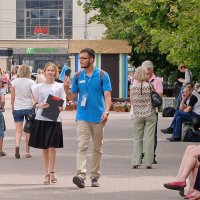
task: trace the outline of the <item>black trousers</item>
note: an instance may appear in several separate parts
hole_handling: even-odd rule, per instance
[[[155,151],[156,153],[157,143],[157,133],[158,119],[158,113],[156,113],[156,124],[155,131],[154,144],[154,158],[156,156]]]

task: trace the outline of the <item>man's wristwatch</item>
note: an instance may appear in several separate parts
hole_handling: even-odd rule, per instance
[[[106,116],[109,116],[109,112],[104,112],[108,115]]]

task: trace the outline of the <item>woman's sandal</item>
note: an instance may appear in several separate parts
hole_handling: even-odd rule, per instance
[[[0,151],[0,156],[6,156],[7,155],[4,151]]]
[[[55,172],[50,172],[50,177],[51,183],[57,183],[57,178]]]
[[[27,158],[31,158],[32,156],[31,157],[30,153],[26,153],[25,156]]]
[[[139,167],[139,165],[132,165],[132,169],[138,169]]]
[[[47,174],[45,177],[45,181],[42,183],[45,185],[49,185],[50,183],[50,174]]]

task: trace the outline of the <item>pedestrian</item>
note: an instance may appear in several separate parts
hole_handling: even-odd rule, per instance
[[[161,78],[156,76],[154,73],[154,66],[152,62],[147,60],[142,63],[142,67],[143,67],[147,70],[148,80],[148,81],[152,83],[155,90],[162,98],[163,95],[163,84]],[[154,151],[154,159],[153,164],[157,164],[156,157],[157,140],[157,134],[158,118],[158,108],[156,108],[156,123],[155,134]]]
[[[76,117],[78,146],[77,157],[77,174],[73,178],[73,183],[80,188],[85,188],[86,170],[86,164],[87,152],[89,143],[90,135],[92,138],[93,147],[92,151],[91,170],[91,174],[90,178],[92,187],[99,187],[98,179],[100,178],[100,165],[102,156],[103,136],[104,131],[104,127],[108,118],[110,108],[111,104],[111,84],[110,79],[108,73],[94,66],[95,57],[95,53],[93,49],[87,48],[81,51],[79,55],[79,59],[82,70],[76,73],[73,78],[72,83],[71,94],[69,90],[70,84],[65,83],[65,88],[67,95],[71,95],[74,101],[78,102]]]
[[[176,175],[175,181],[167,183],[164,184],[164,187],[168,189],[174,190],[178,190],[181,196],[184,196],[185,199],[191,199],[198,195],[200,190],[200,181],[199,183],[200,177],[199,175],[200,171],[199,165],[200,157],[200,145],[188,145],[184,153],[179,169],[177,176]],[[200,133],[200,118],[199,118],[193,121],[195,125],[196,129],[194,129]],[[187,191],[183,191],[186,186],[186,179],[189,178],[189,187]]]
[[[5,122],[3,114],[4,111],[5,113],[5,99],[6,91],[3,84],[3,79],[4,78],[0,77],[0,156],[6,156],[6,154],[3,150],[3,142],[4,136],[5,126]]]
[[[185,72],[181,72],[180,69],[180,68],[177,69],[176,78],[176,88],[175,95],[176,93],[176,98],[178,98],[178,96],[182,87],[183,83],[183,82],[180,81],[185,78]]]
[[[3,71],[3,75],[4,83],[5,81],[4,87],[6,91],[7,94],[9,90],[9,88],[10,81],[9,74],[5,71]]]
[[[187,83],[192,82],[192,72],[188,69],[187,69],[186,65],[185,65],[181,63],[178,67],[178,70],[183,73],[185,73],[185,74],[184,78],[179,78],[178,80],[181,84],[182,82],[182,86],[179,93],[177,101],[178,101],[177,105],[177,109],[179,109],[180,103],[181,103],[183,90],[185,87]]]
[[[36,83],[34,81],[30,79],[31,75],[31,71],[29,66],[25,64],[19,67],[18,72],[18,78],[14,79],[11,83],[11,99],[12,111],[16,129],[16,141],[15,156],[18,160],[20,157],[20,151],[19,153],[23,126],[24,118],[26,118],[29,113],[30,115],[33,105],[33,101],[32,97],[31,86]],[[30,133],[25,133],[26,135],[26,155],[25,153],[26,158],[30,158],[31,157],[30,152],[30,147],[28,146],[29,136],[30,138]]]
[[[45,185],[52,183],[57,183],[57,178],[55,169],[56,157],[56,148],[63,148],[63,135],[61,119],[59,115],[56,121],[54,121],[42,116],[43,109],[48,109],[49,105],[46,101],[49,95],[50,94],[57,97],[61,99],[65,99],[65,95],[63,83],[55,82],[56,77],[57,79],[59,74],[58,67],[54,63],[49,62],[45,65],[44,70],[45,82],[43,83],[39,83],[32,86],[32,91],[34,99],[36,110],[36,116],[33,124],[31,128],[31,135],[29,143],[30,146],[36,148],[43,150],[43,159],[44,163],[45,179],[43,183]],[[58,108],[60,111],[64,110],[63,106]]]
[[[169,138],[167,138],[170,142],[174,142],[181,141],[182,129],[182,123],[183,121],[192,122],[193,118],[199,118],[200,116],[200,101],[199,101],[197,96],[193,94],[194,88],[194,84],[189,82],[188,82],[183,90],[182,99],[179,108],[176,112],[170,127],[169,127],[165,129],[161,129],[161,132],[166,134],[171,133],[173,134],[173,136]]]
[[[152,105],[150,96],[151,88],[152,87],[148,81],[147,72],[143,67],[138,67],[135,72],[134,75],[134,81],[131,87],[130,94],[130,99],[133,109],[133,127],[134,141],[132,159],[132,168],[135,169],[139,168],[140,164],[141,164],[143,147],[143,139],[145,136],[144,148],[145,146],[144,158],[144,162],[146,166],[147,169],[151,169],[152,167],[153,162],[154,158],[154,148],[156,120],[156,115],[155,110]]]
[[[17,73],[19,66],[13,66],[11,69],[11,78],[10,76],[11,81],[12,81],[18,77]]]
[[[36,78],[35,82],[38,83],[44,83],[45,81],[45,77],[43,73],[42,69],[38,69],[37,71]]]

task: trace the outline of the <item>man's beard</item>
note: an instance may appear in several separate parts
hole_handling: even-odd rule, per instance
[[[86,65],[88,66],[82,66],[80,67],[86,69],[90,67],[90,64]]]

